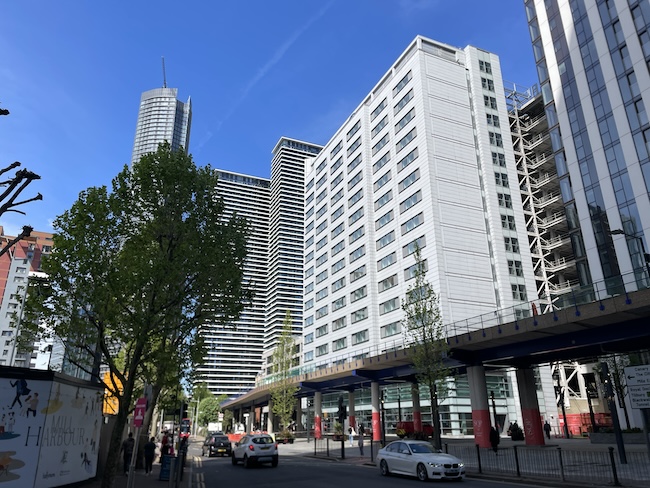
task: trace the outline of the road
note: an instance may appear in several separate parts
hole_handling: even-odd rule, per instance
[[[377,467],[360,464],[349,464],[345,462],[322,459],[316,459],[303,455],[281,455],[278,468],[273,468],[268,465],[258,466],[251,469],[244,469],[242,465],[232,466],[230,458],[210,457],[201,457],[199,448],[191,448],[189,454],[195,456],[191,488],[208,488],[218,486],[255,486],[293,488],[324,488],[358,486],[371,486],[375,488],[417,487],[421,485],[415,478],[399,477],[382,477]],[[520,487],[529,487],[537,485],[467,478],[461,485],[466,488],[501,488],[505,486]],[[454,486],[458,483],[445,481],[435,484],[439,486]]]

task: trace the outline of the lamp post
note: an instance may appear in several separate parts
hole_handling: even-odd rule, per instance
[[[606,361],[601,361],[601,368],[605,397],[607,401],[612,420],[613,428],[619,453],[621,464],[627,464],[626,453],[619,421],[616,403],[614,400],[614,393],[608,365]]]
[[[609,230],[609,235],[624,235],[625,237],[635,239],[639,241],[645,265],[647,276],[650,281],[650,254],[646,253],[645,246],[642,238],[635,234],[627,234],[624,230],[620,229]]]
[[[385,407],[384,409],[385,399],[384,395],[385,391],[383,390],[382,390],[380,399],[381,415],[381,443],[383,448],[386,444],[385,437]]]
[[[497,417],[495,399],[494,392],[490,390],[490,396],[492,408],[493,412],[494,424],[495,429],[499,430],[498,427]]]

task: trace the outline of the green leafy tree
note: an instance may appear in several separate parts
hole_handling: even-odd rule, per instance
[[[439,406],[439,402],[446,394],[446,379],[450,373],[444,362],[449,350],[444,334],[439,306],[439,299],[432,286],[426,279],[426,261],[422,259],[420,248],[416,247],[414,254],[416,263],[416,267],[414,281],[407,291],[406,296],[402,301],[402,309],[404,313],[403,325],[407,335],[411,341],[410,353],[416,373],[418,381],[426,386],[429,392],[431,413],[434,432],[433,442],[436,448],[441,449],[441,436]]]
[[[243,280],[243,267],[246,256],[247,224],[235,215],[227,215],[216,189],[217,175],[209,166],[199,168],[184,151],[173,151],[165,142],[156,152],[144,156],[130,168],[126,166],[112,181],[112,192],[105,187],[92,187],[82,192],[72,208],[55,219],[54,251],[42,265],[49,279],[31,286],[25,309],[25,327],[34,335],[53,335],[66,344],[66,358],[98,381],[99,364],[104,364],[111,374],[104,386],[117,398],[119,409],[109,445],[103,488],[111,488],[119,456],[121,438],[129,414],[146,381],[155,386],[148,411],[149,415],[161,391],[178,383],[194,361],[204,354],[197,329],[203,326],[232,323],[250,299],[250,292]],[[48,328],[38,326],[44,320]]]
[[[285,430],[290,424],[296,401],[295,395],[299,389],[290,373],[294,362],[295,341],[293,335],[291,313],[287,311],[283,325],[283,330],[279,337],[272,356],[273,372],[273,381],[270,386],[272,405],[272,412],[279,417],[282,426]]]
[[[199,408],[198,421],[199,425],[206,426],[212,422],[217,422],[221,411],[220,400],[213,396],[203,399],[199,404]]]

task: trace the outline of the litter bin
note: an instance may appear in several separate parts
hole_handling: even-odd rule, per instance
[[[159,476],[159,480],[166,481],[170,479],[172,467],[172,463],[177,463],[177,459],[174,455],[163,455],[162,458],[160,471]],[[177,467],[177,464],[176,465],[173,467]]]

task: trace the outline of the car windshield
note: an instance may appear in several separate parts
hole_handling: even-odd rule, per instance
[[[213,442],[228,442],[229,440],[227,436],[214,436],[213,438]]]
[[[424,444],[414,443],[409,445],[413,453],[437,453],[438,451],[428,444]]]
[[[271,444],[273,443],[273,439],[270,437],[259,437],[255,438],[252,438],[252,442],[255,444]]]

